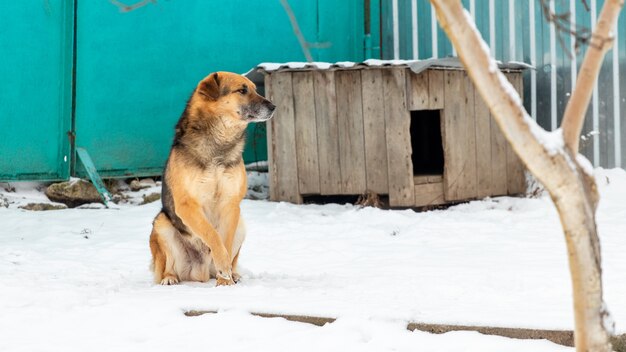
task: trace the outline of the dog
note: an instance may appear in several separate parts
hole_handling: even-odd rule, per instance
[[[245,225],[241,217],[240,204],[247,191],[247,178],[242,156],[246,128],[249,123],[269,120],[272,116],[276,106],[257,93],[255,84],[244,76],[227,72],[217,72],[211,74],[199,82],[175,128],[175,136],[165,168],[162,180],[162,210],[154,219],[149,243],[152,255],[151,267],[156,284],[170,285],[185,281],[206,282],[215,277],[218,285],[232,285],[239,280],[237,265],[240,250],[246,235]]]

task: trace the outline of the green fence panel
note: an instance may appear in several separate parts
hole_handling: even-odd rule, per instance
[[[73,151],[78,146],[88,151],[102,177],[115,177],[152,175],[161,173],[171,142],[175,124],[183,110],[185,103],[198,81],[212,71],[223,70],[244,73],[261,62],[304,61],[304,55],[280,0],[226,1],[189,0],[181,1],[158,1],[129,12],[122,12],[112,1],[24,0],[0,2],[0,89],[0,180],[63,180],[71,175],[86,176]],[[364,60],[364,2],[356,1],[310,0],[290,2],[302,33],[311,46],[313,58],[320,61]],[[249,162],[267,159],[265,124],[250,125],[244,159]]]
[[[71,128],[71,105],[73,1],[61,0],[21,0],[19,1],[3,1],[0,10],[0,180],[53,180],[66,179],[69,175],[69,167],[71,159],[69,149],[69,132]]]
[[[364,16],[365,6],[363,1],[355,0],[344,0],[340,1],[330,0],[318,0],[317,19],[317,37],[315,43],[322,47],[313,51],[314,58],[319,61],[335,62],[338,61],[360,61],[364,60],[364,41],[365,25]],[[306,3],[315,1],[295,1],[291,0],[292,6],[297,5],[301,6]],[[305,11],[301,11],[300,18],[313,17]],[[283,15],[279,13],[273,15],[279,17]],[[301,58],[295,57],[295,59],[303,60]]]
[[[187,0],[183,1],[160,1],[124,14],[109,1],[80,1],[77,8],[76,108],[75,115],[76,146],[85,148],[91,156],[99,172],[106,177],[159,174],[164,164],[171,142],[175,124],[183,110],[186,101],[198,81],[211,72],[221,70],[243,73],[261,62],[304,61],[303,53],[280,1],[222,1]],[[313,50],[315,59],[334,60],[361,60],[363,55],[362,28],[357,25],[363,10],[357,11],[356,0],[341,2],[334,12],[329,12],[330,0],[290,2],[302,32],[309,42],[328,42],[327,46]],[[267,159],[264,125],[251,125],[245,158],[247,162]],[[330,16],[343,19],[329,21]],[[83,175],[78,167],[77,173]]]

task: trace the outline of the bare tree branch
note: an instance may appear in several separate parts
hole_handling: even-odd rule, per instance
[[[582,2],[584,6],[586,11],[588,12],[590,11],[590,7],[587,1],[588,0],[581,0],[581,2]]]
[[[439,22],[449,37],[476,88],[488,106],[494,119],[518,156],[549,192],[559,214],[566,241],[573,292],[575,327],[575,343],[577,352],[610,352],[612,348],[609,339],[610,324],[607,309],[603,301],[600,245],[595,218],[595,214],[599,198],[595,179],[586,166],[587,161],[579,158],[577,150],[563,144],[558,132],[548,133],[536,124],[525,110],[519,96],[497,67],[496,60],[490,57],[489,49],[460,1],[440,0],[430,0],[436,11]],[[603,11],[614,11],[612,15],[601,18],[601,22],[619,14],[624,0],[606,0]],[[594,85],[578,84],[575,90],[587,90],[589,95]],[[605,51],[600,50],[601,55],[597,57],[598,65],[602,62]],[[602,27],[613,28],[615,21],[602,24]]]
[[[313,60],[309,47],[308,43],[304,37],[301,31],[297,20],[287,0],[280,0],[281,3],[288,16],[294,32],[299,42],[303,52],[308,63],[309,62],[313,62]]]
[[[120,12],[124,12],[123,13],[132,11],[145,6],[149,4],[153,4],[157,3],[157,0],[143,0],[130,5],[125,4],[118,0],[110,0],[110,2],[119,8]]]
[[[570,18],[575,15],[568,12],[560,13],[556,13],[550,9],[550,3],[556,0],[540,0],[540,5],[542,9],[542,12],[547,22],[553,23],[558,34],[558,39],[561,46],[564,51],[571,58],[575,55],[582,46],[589,44],[593,34],[589,28],[578,24],[574,25]],[[574,38],[576,42],[574,46],[576,52],[572,53],[570,51],[565,44],[562,34],[565,34]],[[582,1],[586,8],[585,0]]]
[[[592,37],[592,45],[590,45],[586,53],[579,72],[576,84],[576,89],[573,91],[565,110],[561,126],[563,130],[565,144],[573,153],[577,153],[579,149],[579,138],[584,121],[586,111],[605,55],[612,46],[614,39],[612,32],[617,22],[617,19],[624,2],[623,0],[607,0],[599,16],[595,31]]]

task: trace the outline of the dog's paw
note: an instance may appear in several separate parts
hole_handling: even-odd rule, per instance
[[[234,283],[238,283],[240,281],[241,277],[241,275],[235,272],[233,272],[232,275],[232,281],[233,279]]]
[[[235,283],[232,278],[227,278],[217,277],[217,282],[216,286],[225,286],[234,285]]]
[[[227,270],[219,270],[216,275],[217,282],[217,286],[232,285],[234,285],[232,269],[228,268]]]
[[[160,283],[162,285],[173,285],[178,284],[179,281],[178,280],[175,276],[167,276],[163,278]]]

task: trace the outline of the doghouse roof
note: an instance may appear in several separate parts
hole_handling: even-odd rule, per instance
[[[405,67],[410,68],[414,73],[419,73],[427,69],[456,70],[464,69],[459,59],[450,57],[452,58],[446,58],[419,60],[386,60],[370,59],[359,63],[346,61],[342,61],[334,63],[320,62],[298,62],[276,63],[261,63],[244,75],[254,82],[258,84],[263,82],[264,75],[284,71],[304,71],[327,70],[344,70],[395,67]],[[534,67],[522,62],[513,62],[503,63],[498,61],[498,66],[502,71],[511,72],[517,72]]]

